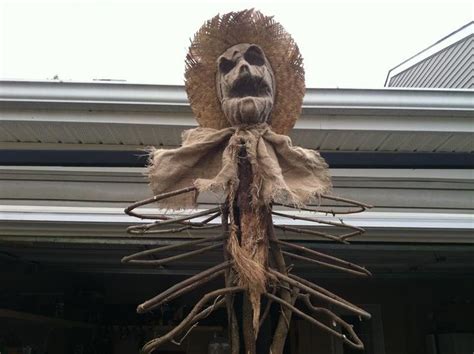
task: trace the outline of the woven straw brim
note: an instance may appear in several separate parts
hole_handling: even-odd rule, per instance
[[[189,100],[194,114],[200,126],[210,128],[221,129],[229,126],[217,98],[216,83],[217,58],[226,50],[232,46],[241,43],[251,43],[259,45],[263,50],[274,72],[276,84],[276,95],[270,123],[274,131],[281,134],[287,134],[293,127],[300,114],[305,91],[304,72],[301,55],[296,44],[284,28],[271,17],[265,16],[260,12],[252,10],[245,10],[240,12],[232,12],[222,16],[218,15],[206,22],[194,36],[186,60],[185,84]]]

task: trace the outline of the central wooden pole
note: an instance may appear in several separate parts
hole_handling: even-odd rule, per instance
[[[249,242],[248,237],[252,235],[251,224],[251,219],[255,218],[251,191],[253,178],[252,168],[247,155],[247,151],[242,141],[238,156],[238,172],[239,184],[234,202],[234,214],[239,227],[239,239],[241,246]],[[245,292],[243,296],[242,309],[242,331],[245,349],[245,354],[256,354],[256,340],[253,327],[253,312],[251,303],[248,294]]]
[[[260,264],[266,269],[268,260],[268,253],[270,248],[274,265],[280,273],[287,274],[284,258],[278,245],[269,245],[269,239],[275,239],[271,214],[271,206],[264,205],[258,200],[253,200],[259,197],[253,188],[259,182],[252,168],[244,141],[242,141],[238,153],[238,175],[239,183],[233,198],[228,200],[229,208],[232,208],[234,227],[237,226],[237,233],[240,246],[246,250],[251,255],[252,259]],[[291,312],[282,308],[272,340],[260,337],[257,344],[254,316],[256,315],[249,292],[245,292],[242,298],[241,308],[239,310],[240,301],[237,303],[229,298],[227,302],[227,307],[229,318],[230,337],[232,348],[232,354],[237,354],[243,348],[245,354],[261,354],[265,353],[282,354],[289,327],[289,322],[291,318]],[[295,302],[288,290],[288,284],[282,284],[280,291],[280,297],[290,303]],[[235,280],[235,276],[229,272],[226,277],[227,286],[231,286]],[[241,332],[238,329],[238,317],[240,321]],[[241,340],[238,339],[238,331],[242,334]],[[269,335],[266,330],[262,335]]]

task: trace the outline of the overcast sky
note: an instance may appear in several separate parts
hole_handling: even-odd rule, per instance
[[[88,81],[95,79],[121,79],[131,83],[183,84],[184,59],[190,38],[206,20],[217,14],[253,7],[268,15],[273,15],[292,35],[299,46],[304,58],[307,87],[382,87],[388,70],[402,61],[470,21],[474,18],[474,0],[414,0],[342,1],[338,0],[316,1],[178,1],[88,1],[0,0],[0,78],[46,80],[58,76],[61,80]]]

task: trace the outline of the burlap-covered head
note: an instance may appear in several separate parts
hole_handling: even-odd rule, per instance
[[[274,131],[280,134],[287,134],[293,127],[300,114],[305,90],[304,77],[304,71],[301,54],[295,42],[282,26],[271,17],[265,16],[261,13],[252,9],[217,16],[206,22],[195,35],[186,58],[185,86],[193,112],[200,126],[210,128],[221,129],[229,126],[217,97],[215,76],[217,68],[216,63],[217,58],[228,48],[239,43],[251,43],[256,44],[262,48],[274,72],[276,84],[276,95],[270,123]]]

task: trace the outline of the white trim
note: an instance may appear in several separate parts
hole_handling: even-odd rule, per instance
[[[122,223],[126,224],[143,223],[142,220],[125,215],[122,209],[114,208],[74,207],[42,206],[2,205],[0,209],[0,221],[76,223]],[[359,214],[345,215],[343,218],[344,222],[357,226],[369,228],[400,229],[445,229],[474,230],[474,214],[462,214],[399,212],[365,212]],[[314,226],[314,223],[278,217],[274,217],[275,225]],[[304,212],[285,211],[286,214],[310,217],[315,214]],[[167,213],[171,215],[180,215],[202,210],[184,210],[179,212]],[[328,221],[337,221],[339,219],[318,214],[318,218]],[[164,210],[146,209],[146,213],[167,212]],[[212,221],[217,224],[221,221]],[[326,225],[317,225],[324,227]]]
[[[367,168],[359,169],[353,168],[349,169],[341,168],[330,168],[332,178],[333,177],[364,178],[378,179],[381,178],[389,178],[412,179],[461,180],[474,181],[474,171],[469,169],[373,169]],[[140,167],[85,167],[63,166],[17,166],[13,165],[5,166],[0,165],[0,174],[30,175],[35,178],[41,178],[41,175],[50,174],[59,175],[96,175],[119,176],[126,174],[130,176],[139,177],[145,176],[146,168]]]
[[[77,149],[118,150],[140,148],[137,144],[179,146],[181,131],[196,126],[183,86],[141,85],[118,83],[72,83],[50,82],[0,81],[0,123],[6,128],[1,138],[6,142],[1,146],[5,149]],[[403,89],[308,89],[303,104],[303,111],[295,126],[291,136],[295,144],[323,150],[362,151],[392,151],[409,152],[414,150],[427,152],[432,150],[466,152],[471,151],[470,134],[474,133],[474,103],[471,90]]]
[[[43,81],[22,81],[0,80],[0,103],[5,106],[23,109],[29,106],[36,107],[59,108],[63,107],[87,110],[91,107],[100,106],[104,109],[115,111],[126,110],[130,111],[191,112],[185,91],[184,86],[135,84],[127,83],[90,83]],[[474,103],[472,99],[472,90],[414,89],[387,88],[381,89],[347,89],[307,88],[303,104],[303,115],[323,110],[340,111],[380,110],[397,111],[415,110],[436,111],[474,111]]]
[[[329,113],[325,109],[320,112],[311,112],[310,108],[297,121],[293,130],[295,134],[309,130],[320,132],[378,132],[382,133],[411,132],[422,132],[459,134],[474,133],[474,104],[472,112],[443,110],[436,113],[430,111],[423,114],[404,113],[396,110],[383,113],[368,112],[355,112],[356,108],[351,108],[351,112],[346,112],[341,114]],[[121,126],[139,132],[145,132],[151,127],[176,129],[178,133],[183,130],[196,127],[197,123],[190,113],[186,112],[175,113],[165,112],[156,113],[150,112],[116,111],[97,111],[89,112],[78,110],[36,110],[32,111],[8,109],[0,110],[0,122],[4,122],[11,129],[26,129],[24,128],[16,128],[17,123],[34,124],[44,123],[43,127],[68,127],[68,125],[80,126],[83,131],[92,132],[98,128]],[[66,148],[61,144],[55,143],[55,148]],[[126,136],[119,135],[128,144]],[[181,141],[176,141],[173,145],[179,145]],[[35,145],[27,142],[30,146]],[[443,102],[442,97],[439,102]]]

